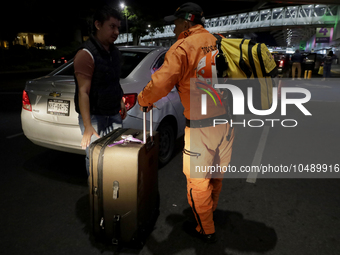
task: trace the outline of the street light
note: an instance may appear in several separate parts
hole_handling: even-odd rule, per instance
[[[151,38],[151,40],[150,44],[153,45],[153,40],[152,35],[151,26],[152,25],[148,24],[148,28],[150,28],[146,31],[148,31]]]
[[[125,13],[126,21],[126,28],[127,40],[126,45],[128,45],[128,26],[127,13]],[[122,10],[124,10],[126,6],[125,5],[124,3],[121,3],[120,6]]]

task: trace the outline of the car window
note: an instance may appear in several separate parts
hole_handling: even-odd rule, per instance
[[[121,64],[122,65],[120,78],[126,78],[142,60],[147,54],[148,53],[141,52],[121,51],[122,55]],[[74,75],[74,71],[73,60],[65,64],[53,71],[50,75]]]
[[[74,75],[74,73],[73,58],[72,60],[56,69],[50,74],[52,75]]]
[[[148,53],[140,52],[122,51],[121,50],[122,55],[122,59],[121,63],[122,65],[121,70],[121,74],[120,78],[126,78],[134,69],[142,60],[147,54]]]
[[[152,73],[152,74],[156,71],[163,65],[165,56],[165,52],[164,54],[162,54],[153,66],[151,71]]]

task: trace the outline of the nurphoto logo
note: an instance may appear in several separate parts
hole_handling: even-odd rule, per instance
[[[311,98],[311,94],[310,91],[304,88],[294,87],[282,87],[280,92],[281,96],[281,116],[287,116],[287,105],[294,105],[306,116],[310,116],[312,115],[303,104],[309,102]],[[242,125],[245,127],[247,123],[249,127],[262,127],[266,121],[271,123],[271,127],[274,127],[275,122],[280,122],[283,127],[295,127],[299,123],[294,119],[282,119],[284,120],[277,119],[251,119],[246,122],[245,118],[242,122],[234,122],[233,120],[221,119],[214,119],[214,126],[221,124],[225,124],[229,122],[231,126],[236,125]],[[237,86],[230,84],[215,84],[212,88],[219,90],[230,90],[233,99],[232,110],[233,108],[232,115],[245,115],[245,97],[242,90]],[[247,107],[252,114],[259,116],[267,116],[275,112],[278,106],[278,88],[273,86],[271,105],[269,109],[261,110],[255,108],[253,101],[253,87],[247,87]],[[216,106],[215,100],[212,94],[205,90],[208,93],[201,95],[201,115],[207,115],[207,95],[213,98]],[[305,96],[301,98],[287,98],[287,94],[293,93]]]

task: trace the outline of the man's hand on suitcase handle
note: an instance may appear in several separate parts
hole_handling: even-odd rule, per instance
[[[140,106],[140,110],[144,112],[148,112],[152,109],[155,108],[159,110],[159,108],[154,104],[151,106]]]

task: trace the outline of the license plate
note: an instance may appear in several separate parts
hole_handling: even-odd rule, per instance
[[[47,113],[49,114],[61,116],[69,116],[70,110],[69,112],[70,106],[70,101],[66,100],[48,99],[47,106]]]

